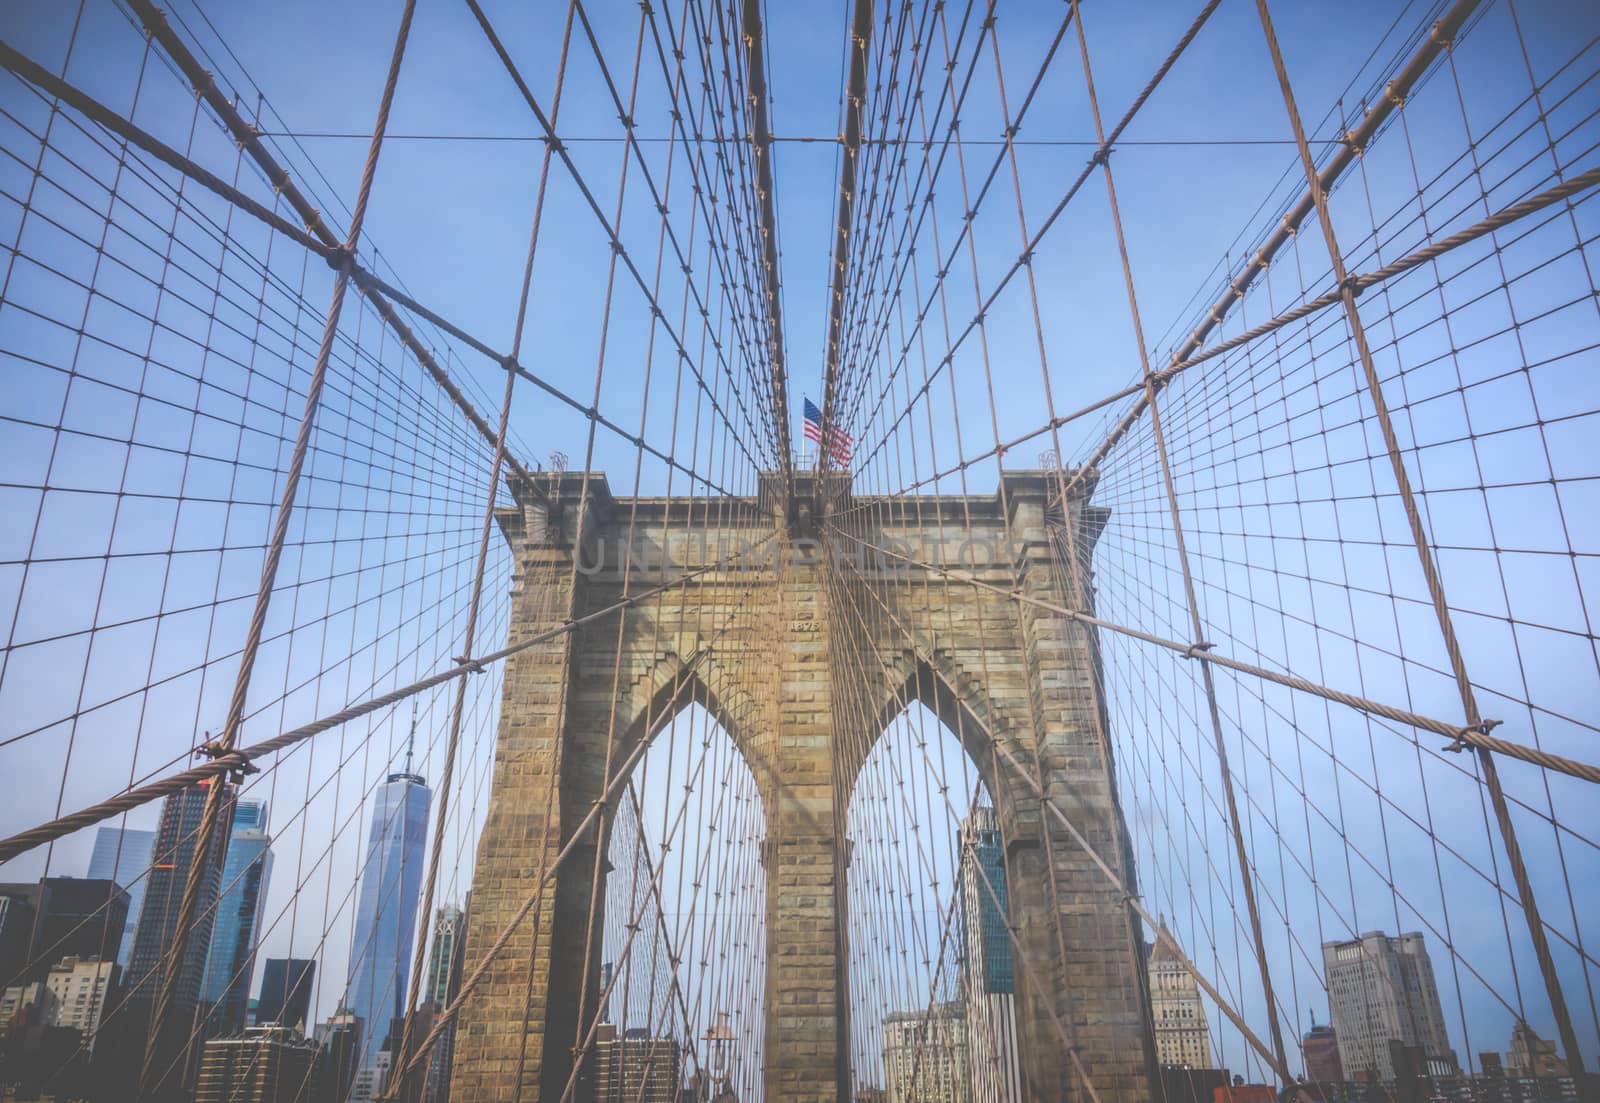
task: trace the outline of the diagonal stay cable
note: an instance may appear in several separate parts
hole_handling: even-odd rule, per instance
[[[1343,145],[1321,170],[1313,173],[1314,186],[1306,191],[1215,303],[1187,340],[1170,357],[1174,365],[1189,359],[1260,274],[1267,270],[1277,252],[1294,237],[1303,221],[1315,212],[1314,194],[1318,189],[1325,194],[1345,171],[1359,159],[1367,144],[1427,71],[1430,65],[1445,51],[1479,5],[1479,0],[1457,0],[1449,12],[1435,24],[1417,51],[1386,86],[1384,95],[1373,104],[1356,128],[1343,135]],[[1142,402],[1132,416],[1124,419],[1079,470],[1096,465],[1116,444],[1146,407]]]
[[[208,762],[126,792],[0,841],[0,864],[54,840],[212,778],[247,768],[254,759],[291,747],[321,733],[455,679],[482,672],[488,665],[631,607],[715,571],[729,568],[735,561],[747,555],[755,558],[775,537],[769,536],[756,546],[688,571],[676,578],[568,620],[510,646],[478,656],[400,688],[369,699],[256,744],[223,752]]]
[[[522,75],[478,0],[466,0],[490,44],[544,132],[546,137],[606,235],[610,247],[621,261],[648,304],[658,323],[669,336],[678,355],[688,363],[700,387],[709,399],[714,410],[726,421],[729,417],[707,385],[699,368],[685,347],[681,336],[667,318],[650,289],[649,283],[620,238],[617,230],[557,134],[548,116]],[[735,434],[735,443],[751,464],[757,464],[746,443]],[[719,348],[718,359],[727,371],[726,363]]]
[[[247,151],[280,195],[290,204],[306,225],[329,250],[343,251],[343,243],[264,145],[255,129],[245,120],[169,24],[164,13],[149,0],[128,0],[149,35],[161,44],[197,92],[223,122],[233,139]],[[488,423],[434,358],[431,351],[401,324],[390,302],[369,290],[368,297],[379,313],[476,428],[493,444]],[[508,457],[513,471],[526,475],[526,467]],[[353,261],[355,246],[348,250]]]
[[[1216,5],[1210,2],[1199,14],[1161,64],[1073,182],[1031,236],[1026,248],[1022,250],[981,303],[975,315],[953,341],[924,381],[866,456],[868,460],[882,450],[918,401],[927,395],[931,381],[953,362],[956,352],[979,326],[1000,296],[1025,265],[1030,265],[1035,252],[1100,162],[1109,152],[1197,35]],[[930,310],[935,289],[921,309],[897,359],[896,370],[905,362],[916,333],[921,329]],[[947,255],[952,258],[972,224],[972,219],[965,219]],[[997,173],[1006,154],[1003,148],[995,160],[990,179]],[[1013,126],[1019,126],[1028,102],[1025,98]],[[948,260],[941,268],[935,282],[941,282],[950,265]],[[880,407],[887,392],[877,400]]]
[[[993,584],[965,571],[924,561],[855,536],[830,524],[829,531],[852,541],[863,549],[952,580],[962,582],[1043,609],[1082,623],[1138,639],[1196,659],[1203,654],[1208,662],[1301,691],[1454,740],[1452,751],[1468,746],[1505,755],[1600,785],[1600,767],[1560,756],[1492,736],[1487,729],[1495,725],[1491,720],[1474,727],[1463,727],[1321,685],[1304,678],[1272,670],[1214,653],[1209,643],[1184,644]]]
[[[1493,215],[1370,272],[1350,277],[1351,286],[1359,292],[1383,283],[1535,213],[1600,186],[1600,165],[1508,206]],[[1143,381],[1121,388],[1068,413],[1057,416],[1002,443],[904,485],[901,490],[908,493],[1015,448],[1126,398],[1136,399],[1118,421],[1121,436],[1147,407]],[[1152,372],[1152,380],[1162,387],[1181,373],[1342,302],[1343,288],[1333,288],[1224,341]],[[855,504],[851,509],[865,508]]]
[[[612,103],[624,127],[624,141],[641,174],[653,206],[661,217],[660,224],[680,270],[689,262],[679,235],[666,216],[670,208],[666,196],[656,181],[643,150],[634,135],[636,125],[635,114],[623,100],[610,66],[606,61],[593,25],[583,4],[577,3],[575,10]],[[739,330],[741,346],[745,346],[747,370],[755,358],[748,346],[752,339],[738,323],[744,319],[743,311],[736,311],[735,328]],[[704,135],[687,133],[680,117],[675,127],[686,150],[693,140],[696,150],[705,140]],[[713,251],[727,288],[737,283],[729,278],[725,242],[718,242],[725,247]],[[707,210],[706,187],[691,189],[696,202],[709,226],[714,220]],[[753,432],[756,426],[744,402],[744,394],[735,388],[731,397]],[[704,318],[706,305],[699,287],[692,278],[684,282]],[[643,10],[654,40],[658,38],[654,25],[654,9],[646,6]],[[705,163],[703,156],[688,160],[697,182],[702,180],[697,169]],[[680,72],[676,80],[668,80],[674,88],[681,91],[685,84]],[[770,403],[760,406],[770,422],[773,418],[772,407]],[[721,346],[716,344],[724,374],[729,373],[728,364],[720,358]],[[657,293],[653,288],[647,294],[648,301],[655,304]],[[669,142],[669,157],[676,142]],[[556,122],[552,111],[551,123]]]

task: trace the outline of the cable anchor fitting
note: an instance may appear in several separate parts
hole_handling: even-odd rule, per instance
[[[1485,719],[1474,725],[1467,725],[1460,728],[1454,741],[1444,746],[1442,750],[1451,753],[1458,753],[1480,745],[1467,738],[1469,734],[1488,736],[1494,728],[1501,725],[1502,721],[1491,719]]]
[[[326,262],[331,270],[344,273],[348,276],[355,265],[355,252],[353,248],[347,245],[342,244],[330,246],[324,255]]]
[[[241,784],[247,775],[261,772],[242,752],[226,746],[218,739],[211,739],[207,732],[208,738],[195,749],[195,755],[205,757],[214,762],[223,759],[231,759],[236,760],[229,764],[226,773],[228,780],[234,784]]]

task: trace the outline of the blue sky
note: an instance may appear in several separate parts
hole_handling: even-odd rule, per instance
[[[1485,715],[1506,721],[1499,734],[1593,761],[1600,679],[1589,612],[1596,595],[1594,311],[1583,304],[1595,217],[1592,203],[1504,245],[1505,273],[1484,242],[1361,302],[1393,398]],[[172,610],[253,589],[260,556],[232,552],[193,570],[79,563],[20,575],[16,563],[110,539],[121,550],[265,530],[294,387],[254,407],[261,435],[237,443],[248,464],[183,475],[184,494],[257,501],[214,514],[134,504],[108,522],[89,498],[41,502],[33,487],[86,484],[122,461],[119,439],[214,431],[229,454],[230,410],[200,429],[50,376],[15,359],[77,356],[14,305],[66,317],[77,300],[21,266],[1,317],[16,401],[0,449],[13,472],[7,507],[27,520],[4,537],[14,640],[133,614],[159,588],[164,636],[100,636],[94,653],[60,644],[19,650],[0,680],[0,699],[23,739],[4,764],[53,782],[18,795],[3,824],[19,828],[176,764],[225,706],[231,670],[219,642],[239,637],[247,601],[195,617]],[[1162,402],[1207,624],[1223,651],[1435,716],[1460,717],[1372,419],[1353,377],[1348,339],[1339,323],[1294,330],[1190,374]],[[1460,1052],[1504,1046],[1511,1025],[1492,988],[1553,1036],[1519,918],[1468,862],[1507,882],[1474,785],[1435,744],[1249,681],[1224,679],[1222,710],[1236,770],[1284,787],[1248,811],[1262,877],[1305,946],[1276,945],[1302,1014],[1315,987],[1315,942],[1356,929],[1452,929],[1470,970],[1436,964]],[[363,398],[354,382],[331,404],[312,484],[327,512],[296,534],[330,534],[327,551],[296,551],[294,578],[355,573],[273,605],[296,645],[270,652],[251,739],[434,669],[459,629],[481,498],[471,445],[413,364]],[[364,253],[420,300],[497,349],[510,348],[542,147],[534,124],[463,4],[420,2],[364,234]],[[1112,160],[1151,360],[1162,364],[1304,183],[1252,3],[1226,0],[1125,135]],[[1597,9],[1579,0],[1526,1],[1494,4],[1456,52],[1462,91],[1436,73],[1332,199],[1351,268],[1371,269],[1549,182],[1549,142],[1532,121],[1521,51],[1561,100],[1555,145],[1565,168],[1593,167]],[[882,493],[1042,424],[1137,379],[1140,367],[1103,183],[1091,177],[1035,256],[1049,366],[1042,372],[1029,297],[1015,280],[986,321],[987,359],[965,340],[912,442],[903,432],[857,471],[857,486]],[[399,9],[395,3],[185,3],[172,10],[249,111],[265,95],[261,128],[338,228],[352,203]],[[1116,638],[1108,686],[1148,893],[1258,1014],[1236,920],[1199,901],[1237,893],[1217,816],[1208,726],[1190,666]],[[773,4],[767,12],[773,132],[774,153],[791,412],[820,399],[848,5]],[[597,389],[607,241],[560,164],[552,168],[521,361],[584,404]],[[1303,117],[1320,149],[1415,42],[1425,5],[1282,3],[1273,10]],[[1177,640],[1190,636],[1148,423],[1104,464],[1099,500],[1113,510],[1096,565],[1104,616]],[[598,387],[598,408],[728,490],[754,492],[755,468],[724,438],[711,455],[673,410],[675,358],[625,274],[617,279]],[[338,888],[364,827],[335,813],[386,770],[405,742],[403,708],[271,779],[274,814],[330,782],[299,822],[274,824],[280,838],[329,844],[317,873],[331,945],[339,945]],[[1597,852],[1588,839],[1556,838],[1541,813],[1593,836],[1587,792],[1507,766],[1547,922],[1593,949]],[[1020,205],[1035,228],[1091,154],[1093,136],[1073,34],[1067,36],[1023,128],[1018,154]],[[1197,3],[1083,8],[1097,91],[1110,126],[1177,39]],[[559,130],[609,218],[623,157],[619,123],[587,43],[575,42]],[[66,76],[121,111],[133,105],[141,42],[114,5],[87,4]],[[233,152],[166,69],[152,62],[134,120],[229,175]],[[585,417],[519,382],[511,426],[518,454],[532,463],[558,450],[582,467],[590,430]],[[484,5],[547,109],[564,5]],[[996,30],[1012,111],[1061,22],[1062,4],[1004,5]],[[1242,311],[1251,325],[1327,287],[1321,237],[1312,221]],[[337,521],[353,464],[405,472],[379,507],[423,516],[352,543]],[[50,68],[63,61],[75,6],[3,0],[0,35]],[[1021,249],[1008,169],[973,220],[978,283],[986,293]],[[619,493],[688,492],[688,480],[633,447],[602,429],[591,462]],[[464,892],[490,754],[475,742],[446,852],[456,857],[444,898]],[[1002,150],[992,60],[984,57],[962,128],[973,182]],[[665,179],[669,122],[647,37],[637,127],[656,181]],[[612,76],[626,89],[640,11],[619,3],[590,13]],[[659,225],[634,165],[620,236],[648,279]],[[86,684],[107,695],[198,663],[210,673],[74,722]],[[503,385],[495,364],[439,342],[440,357],[487,411]],[[268,267],[321,310],[330,274],[279,242]],[[1593,1056],[1595,967],[1559,949],[1581,1035]],[[336,632],[382,641],[357,661],[317,674],[336,641],[314,616],[350,601]],[[108,439],[51,459],[45,430],[59,410]],[[495,545],[485,634],[503,637],[509,564]],[[946,290],[955,333],[976,309],[965,250]],[[429,776],[439,773],[447,697],[423,702]],[[492,732],[499,682],[473,680],[469,731]],[[1122,406],[1063,429],[1065,454],[1084,455]],[[394,357],[368,311],[345,330],[374,364]],[[964,213],[957,180],[944,177],[936,204],[946,250]],[[868,410],[903,340],[898,327],[874,352]],[[990,492],[992,460],[937,489]],[[37,123],[41,107],[11,82],[0,104]],[[142,452],[132,475],[155,487],[178,478]],[[1476,177],[1461,157],[1470,124],[1491,167]],[[76,869],[88,835],[57,846],[51,868]],[[316,328],[278,350],[300,373]],[[884,428],[866,416],[847,426],[870,452]],[[1388,882],[1432,887],[1432,899],[1400,904]],[[272,908],[290,911],[288,862],[279,863]],[[107,270],[98,286],[136,297],[137,279]],[[1365,752],[1298,759],[1303,744],[1346,746]],[[1303,891],[1319,847],[1331,888]],[[926,337],[935,360],[954,336],[931,318]],[[64,239],[37,236],[23,248],[74,256]],[[683,288],[669,261],[660,301],[676,306]],[[1414,219],[1417,179],[1427,181],[1428,227]],[[248,339],[214,334],[211,346],[246,356]],[[14,199],[0,223],[8,244],[23,222]],[[382,458],[384,439],[415,443],[415,455]],[[102,334],[132,333],[131,323],[93,316]],[[4,184],[16,196],[27,172],[8,161]],[[268,235],[240,224],[239,238],[264,251]],[[925,299],[935,263],[927,249],[918,264]],[[1006,464],[1032,467],[1040,436]],[[681,153],[673,202],[688,204]],[[405,411],[373,427],[369,407]],[[243,187],[268,194],[247,166]]]

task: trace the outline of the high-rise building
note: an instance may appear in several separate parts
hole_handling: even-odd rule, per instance
[[[1509,1075],[1524,1077],[1564,1077],[1568,1075],[1568,1066],[1558,1055],[1555,1042],[1540,1037],[1526,1021],[1519,1020],[1513,1030],[1504,1066]]]
[[[372,1058],[359,1066],[356,1070],[349,1098],[349,1103],[367,1103],[378,1098],[386,1088],[392,1060],[391,1050],[381,1047]]]
[[[1311,1028],[1303,1037],[1302,1044],[1306,1077],[1310,1082],[1329,1083],[1344,1081],[1344,1077],[1338,1049],[1336,1032],[1331,1025],[1318,1025],[1313,1021]]]
[[[1456,1060],[1449,1046],[1442,1007],[1423,934],[1414,932],[1391,937],[1381,932],[1368,932],[1353,940],[1323,943],[1324,968],[1342,1068],[1346,1077],[1394,1080],[1396,1073],[1391,1054],[1391,1040],[1421,1051],[1423,1058],[1445,1060],[1452,1066]]]
[[[115,960],[126,971],[131,957],[137,923],[147,885],[156,834],[153,830],[101,827],[97,831],[86,876],[91,879],[111,880],[121,886],[128,896],[127,920]]]
[[[968,1071],[965,1015],[961,1001],[939,1004],[929,1011],[894,1012],[885,1018],[883,1035],[885,1084],[888,1103],[971,1103],[970,1075]]]
[[[142,1041],[148,1030],[163,981],[163,964],[172,947],[179,942],[180,911],[185,885],[196,860],[199,829],[212,784],[224,784],[219,832],[231,831],[234,796],[231,786],[208,779],[167,797],[163,803],[150,872],[129,968],[124,980],[126,1020]],[[152,1093],[161,1098],[180,1093],[190,1068],[178,1057],[189,1052],[187,1045],[199,1002],[210,945],[215,908],[221,889],[222,862],[217,859],[220,846],[212,846],[199,876],[194,921],[177,964],[173,994],[152,1065],[159,1079]]]
[[[244,1028],[246,1007],[254,966],[255,941],[259,935],[272,864],[271,839],[267,832],[267,804],[261,801],[241,800],[236,803],[228,850],[222,873],[220,891],[201,999],[210,1007],[208,1026],[213,1036],[235,1034]]]
[[[682,1052],[677,1040],[665,1037],[650,1037],[645,1029],[629,1029],[619,1038],[615,1024],[598,1024],[592,1049],[594,1096],[595,1103],[680,1103]]]
[[[206,1041],[202,1056],[194,1103],[299,1103],[311,1098],[318,1071],[318,1046],[298,1032],[279,1025],[249,1027],[240,1035]]]
[[[345,1004],[351,1012],[362,1019],[365,1025],[359,1068],[372,1067],[381,1048],[390,1020],[403,1014],[415,932],[415,921],[423,870],[428,808],[432,796],[423,777],[411,771],[412,755],[408,747],[406,771],[389,774],[374,796],[366,853],[360,876]]]
[[[977,807],[961,826],[961,873],[959,883],[964,949],[962,978],[971,1098],[974,1103],[1018,1103],[1022,1099],[1021,1072],[1016,1021],[1013,949],[1008,926],[1008,896],[1002,843],[996,813],[992,807]]]
[[[49,1025],[74,1029],[80,1033],[83,1050],[91,1053],[112,990],[118,980],[119,968],[114,961],[67,957],[51,967],[44,984],[54,997],[54,1011]]]
[[[459,992],[464,961],[466,914],[462,908],[447,904],[438,909],[434,923],[431,956],[425,984],[424,1000],[439,1009],[446,1008]],[[454,1020],[450,1021],[440,1035],[429,1057],[424,1090],[424,1103],[447,1103],[449,1096],[449,1078],[453,1058]]]
[[[409,1021],[405,1018],[394,1019],[380,1054],[380,1064],[385,1070],[386,1081],[393,1069],[393,1075],[400,1075],[400,1046],[407,1044],[406,1031],[410,1030],[409,1046],[413,1057],[421,1042],[431,1034],[437,1015],[444,1009],[430,1000],[424,999],[413,1007]],[[429,1092],[433,1090],[428,1074],[432,1068],[431,1058],[436,1054],[437,1042],[434,1050],[430,1050],[430,1060],[420,1072],[413,1069],[401,1094],[403,1099],[426,1101],[430,1099]]]
[[[0,884],[0,988],[22,985],[22,975],[28,963],[28,952],[31,946],[38,885],[30,884]]]
[[[321,1066],[314,1103],[346,1103],[350,1095],[361,1050],[361,1040],[364,1030],[362,1021],[342,1006],[334,1015],[315,1028],[314,1038],[320,1048]]]
[[[432,948],[425,982],[424,999],[447,1005],[458,991],[464,952],[465,928],[465,911],[448,903],[437,908],[433,930]]]
[[[1211,1068],[1213,1062],[1207,1018],[1197,983],[1192,973],[1159,938],[1148,954],[1148,975],[1157,1062],[1161,1065],[1180,1066],[1197,1069]]]
[[[0,984],[11,985],[44,980],[53,964],[67,957],[112,959],[121,943],[128,913],[128,896],[114,881],[68,877],[47,877],[36,884],[0,884],[0,946],[5,957],[0,963]]]
[[[263,979],[257,1006],[256,1020],[258,1025],[278,1024],[303,1032],[311,1026],[310,1009],[316,966],[315,960],[297,959],[267,959],[264,966]]]
[[[41,981],[9,986],[0,991],[0,1036],[10,1035],[25,1027],[41,1027],[53,1020],[55,1009],[55,994]]]
[[[611,1013],[611,1005],[610,1000],[615,972],[615,962],[602,962],[600,969],[599,990],[604,996],[601,1004],[599,1021],[608,1023],[613,1021]]]

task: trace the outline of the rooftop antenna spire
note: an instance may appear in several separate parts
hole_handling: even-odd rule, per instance
[[[413,773],[413,753],[417,722],[417,703],[414,698],[413,704],[410,729],[408,738],[405,773],[409,774]]]

